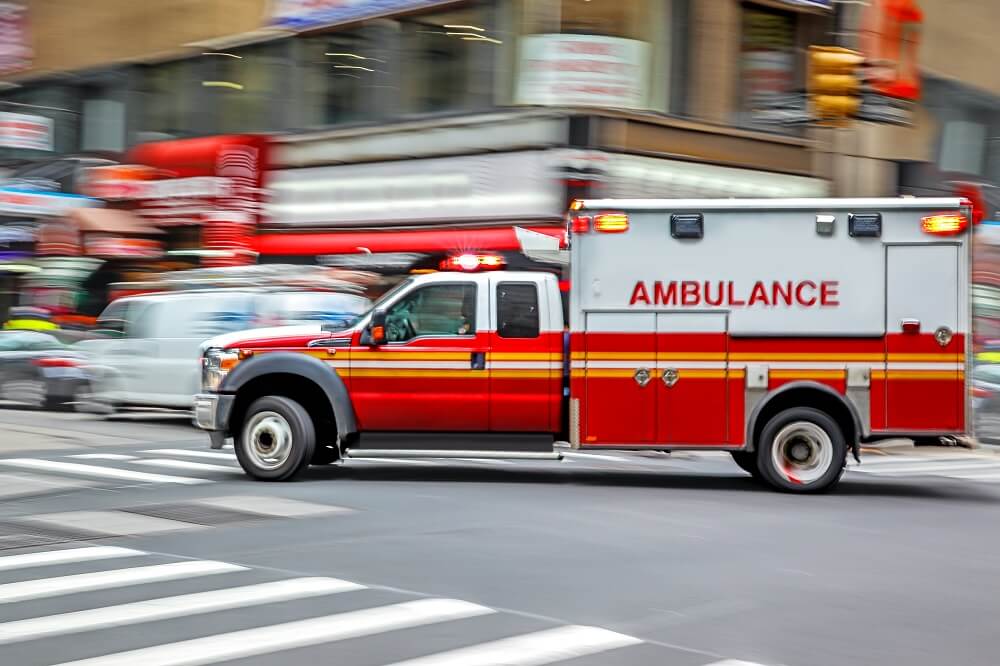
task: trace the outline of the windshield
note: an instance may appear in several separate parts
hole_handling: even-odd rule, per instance
[[[388,302],[398,293],[410,284],[415,278],[409,277],[403,280],[384,293],[371,307],[358,317],[358,320],[366,316],[376,309]]]

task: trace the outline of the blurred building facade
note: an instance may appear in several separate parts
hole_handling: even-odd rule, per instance
[[[359,0],[350,3],[316,0],[103,0],[25,0],[1,15],[5,46],[0,62],[7,88],[0,92],[0,121],[31,135],[29,140],[0,128],[0,159],[13,166],[46,156],[84,152],[119,159],[130,147],[143,142],[250,133],[271,134],[263,183],[272,192],[254,241],[264,260],[449,247],[513,245],[512,225],[557,229],[568,200],[577,196],[698,197],[926,194],[952,191],[957,183],[974,183],[991,200],[1000,181],[1000,81],[992,70],[992,34],[1000,24],[1000,4],[989,0],[915,0],[924,14],[919,62],[925,90],[909,128],[858,122],[847,128],[821,129],[762,120],[753,110],[803,90],[806,46],[817,43],[856,45],[869,24],[857,4],[817,0]]]

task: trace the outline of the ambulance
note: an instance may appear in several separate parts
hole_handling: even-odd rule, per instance
[[[559,276],[551,272],[507,272],[498,256],[464,253],[441,262],[441,271],[407,277],[347,328],[300,327],[261,329],[219,336],[202,345],[202,393],[196,397],[196,419],[217,449],[231,436],[240,465],[254,479],[288,480],[308,466],[352,458],[451,457],[558,459],[565,450],[727,451],[744,471],[779,491],[816,492],[833,488],[862,443],[898,437],[959,440],[970,437],[970,203],[958,198],[872,198],[868,199],[705,200],[585,200],[572,203],[564,246],[558,249],[570,287],[566,306]]]

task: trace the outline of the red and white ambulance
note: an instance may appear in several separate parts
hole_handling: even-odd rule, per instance
[[[443,263],[443,271],[407,278],[348,328],[295,327],[251,331],[216,337],[203,347],[203,393],[196,397],[196,420],[218,448],[231,435],[240,464],[255,479],[290,479],[305,467],[351,457],[472,457],[559,458],[561,449],[725,450],[750,474],[782,490],[806,492],[830,488],[841,478],[848,454],[864,442],[893,437],[965,437],[970,429],[968,374],[970,334],[970,206],[960,198],[892,199],[696,200],[592,200],[575,202],[566,220],[570,289],[567,329],[558,278],[551,273],[505,271],[495,257],[465,255]]]

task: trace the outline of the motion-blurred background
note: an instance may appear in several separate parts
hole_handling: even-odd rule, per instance
[[[91,338],[192,340],[243,327],[334,320],[348,322],[399,275],[435,269],[460,253],[489,253],[515,268],[534,267],[516,252],[515,225],[559,238],[567,203],[575,197],[784,197],[938,195],[968,197],[977,208],[976,345],[983,363],[1000,360],[1000,245],[1000,78],[996,70],[1000,2],[991,0],[9,0],[0,2],[0,314],[8,331],[33,332],[0,342],[0,355],[42,352],[42,367],[64,374]],[[186,319],[167,314],[166,295],[214,292],[220,303],[185,307]],[[53,395],[17,384],[3,396],[31,396],[40,404],[73,402],[74,390]],[[125,359],[168,355],[165,344],[101,352]],[[984,382],[981,399],[994,395]]]

